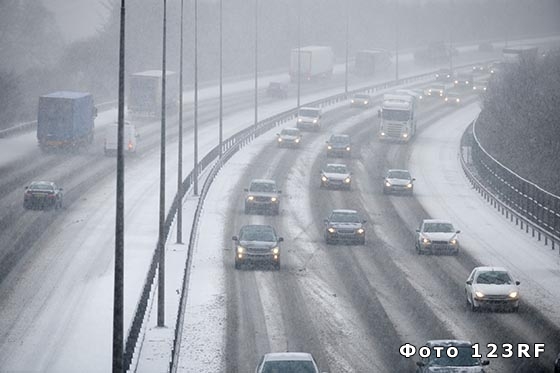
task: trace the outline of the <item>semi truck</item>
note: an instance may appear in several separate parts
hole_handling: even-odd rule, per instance
[[[415,135],[417,118],[416,117],[417,98],[413,95],[405,93],[384,94],[381,108],[378,112],[378,116],[380,120],[379,124],[378,135],[381,140],[395,140],[403,142],[408,142]]]
[[[93,97],[90,93],[84,92],[58,91],[45,95],[39,97],[37,124],[37,137],[39,145],[43,151],[56,148],[78,148],[87,146],[93,142],[94,134],[94,119],[98,113],[94,103]]]
[[[158,118],[161,116],[162,106],[161,102],[162,96],[162,70],[148,70],[141,72],[131,74],[129,78],[127,104],[128,113],[131,118],[140,118],[144,117],[151,118]],[[166,71],[166,93],[165,102],[166,112],[172,114],[176,112],[178,108],[179,89],[178,80],[174,71]]]
[[[387,70],[391,64],[391,55],[388,50],[380,49],[373,49],[371,50],[361,50],[356,52],[355,60],[354,65],[354,71],[356,75],[369,76],[373,75],[378,72]]]
[[[298,72],[302,81],[309,81],[328,78],[332,76],[334,64],[334,55],[331,47],[325,46],[307,46],[300,48],[292,49],[291,53],[290,68],[290,77],[292,82],[296,82],[298,79]]]

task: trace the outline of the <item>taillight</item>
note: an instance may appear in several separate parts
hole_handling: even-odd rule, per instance
[[[128,149],[131,150],[133,149],[133,144],[130,140],[128,144]]]
[[[46,196],[49,198],[55,198],[55,194],[54,193],[50,193]]]

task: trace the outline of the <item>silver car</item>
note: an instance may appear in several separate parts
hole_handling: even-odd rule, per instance
[[[244,264],[248,262],[265,262],[272,263],[275,269],[280,270],[280,243],[284,239],[278,236],[273,227],[269,225],[245,225],[240,229],[239,236],[233,236],[235,255],[235,268],[238,269]]]
[[[310,353],[298,352],[282,352],[278,353],[266,353],[261,359],[254,373],[278,373],[282,372],[307,373],[319,373],[319,368],[314,358]]]
[[[460,232],[460,230],[456,230],[452,223],[446,220],[432,219],[424,219],[419,227],[416,231],[416,241],[415,246],[418,254],[431,253],[446,253],[457,254],[459,250],[459,242],[457,236]]]
[[[466,303],[472,311],[476,311],[482,307],[497,309],[508,309],[517,313],[519,306],[519,292],[518,285],[520,285],[520,281],[514,281],[512,277],[504,267],[483,267],[474,268],[467,280],[465,286]]]
[[[320,172],[321,183],[320,186],[324,188],[328,188],[351,189],[352,180],[352,176],[350,172],[345,164],[334,164],[327,164]]]
[[[366,108],[371,106],[372,104],[372,100],[370,96],[366,94],[356,94],[352,97],[351,102],[351,106],[354,107],[359,107]]]
[[[270,213],[275,215],[279,215],[280,201],[280,197],[281,191],[277,189],[276,183],[274,180],[264,179],[254,179],[250,184],[249,188],[244,189],[245,193],[245,213],[248,214],[254,212],[259,212]]]
[[[470,341],[462,340],[430,340],[424,345],[430,349],[431,353],[420,361],[416,362],[417,368],[416,373],[444,372],[449,373],[458,373],[485,373],[484,366],[489,365],[489,360],[482,360],[481,358],[473,356],[473,345]],[[447,353],[449,348],[454,348],[458,354],[454,358],[450,358]]]
[[[307,129],[319,131],[321,127],[321,120],[322,112],[320,108],[308,107],[301,107],[298,112],[297,119],[297,128],[304,130]]]
[[[277,143],[278,147],[299,147],[301,144],[302,136],[301,131],[297,128],[285,128],[280,131],[277,135]]]
[[[383,191],[386,195],[388,193],[395,192],[406,193],[412,195],[413,193],[413,182],[416,180],[410,174],[409,170],[399,169],[389,169],[384,177],[383,186]]]
[[[325,240],[327,244],[340,243],[346,243],[364,245],[366,233],[364,227],[366,220],[361,219],[357,211],[345,209],[334,209],[328,218],[324,220],[325,226]]]

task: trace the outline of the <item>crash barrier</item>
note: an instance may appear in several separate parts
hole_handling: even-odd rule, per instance
[[[544,246],[551,245],[551,249],[559,248],[560,255],[560,198],[544,190],[533,183],[524,179],[503,165],[489,154],[481,145],[476,135],[476,118],[463,134],[461,140],[461,164],[465,174],[475,190],[479,192],[484,199],[500,212],[503,216],[540,241],[544,240]]]

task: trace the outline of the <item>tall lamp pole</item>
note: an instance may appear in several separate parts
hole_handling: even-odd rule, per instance
[[[194,49],[194,157],[193,180],[193,192],[195,196],[198,195],[198,0],[195,0],[194,3]]]
[[[161,106],[161,125],[160,154],[160,188],[159,193],[160,197],[159,202],[159,222],[158,245],[159,258],[158,267],[158,308],[157,323],[158,327],[163,327],[165,322],[165,249],[164,234],[165,212],[165,157],[166,145],[165,141],[166,135],[165,117],[166,111],[166,34],[166,6],[167,0],[163,0],[163,41],[162,64],[162,83]]]
[[[124,373],[123,358],[124,332],[123,323],[124,253],[124,151],[123,147],[124,131],[124,98],[125,44],[125,0],[121,0],[120,22],[119,67],[118,106],[117,165],[116,202],[115,256],[114,273],[113,321],[112,368],[113,373]]]
[[[345,31],[345,95],[347,98],[348,94],[348,71],[349,49],[349,4],[350,0],[346,0],[345,2],[346,6],[346,12],[345,16],[346,20]]]
[[[399,26],[399,4],[398,0],[396,2],[395,27],[396,30],[395,35],[395,58],[396,56],[395,65],[395,80],[398,81],[399,79]]]
[[[179,78],[179,133],[178,156],[178,178],[177,193],[178,197],[177,214],[177,233],[176,244],[182,244],[182,209],[183,193],[182,170],[183,148],[183,31],[184,9],[184,0],[181,0],[180,30],[180,55]]]
[[[219,46],[220,51],[219,54],[219,92],[219,158],[221,161],[223,153],[222,149],[223,143],[223,0],[219,0],[219,16],[220,20],[219,31],[220,35]]]
[[[255,0],[255,10],[254,8],[255,16],[255,52],[254,50],[255,55],[255,59],[254,63],[255,67],[254,86],[255,91],[254,102],[254,125],[256,130],[258,119],[258,0]]]
[[[297,75],[297,108],[299,112],[300,105],[301,85],[301,10],[302,6],[301,4],[303,0],[298,0],[297,33],[298,43],[297,54],[298,52],[297,59],[298,66]]]

